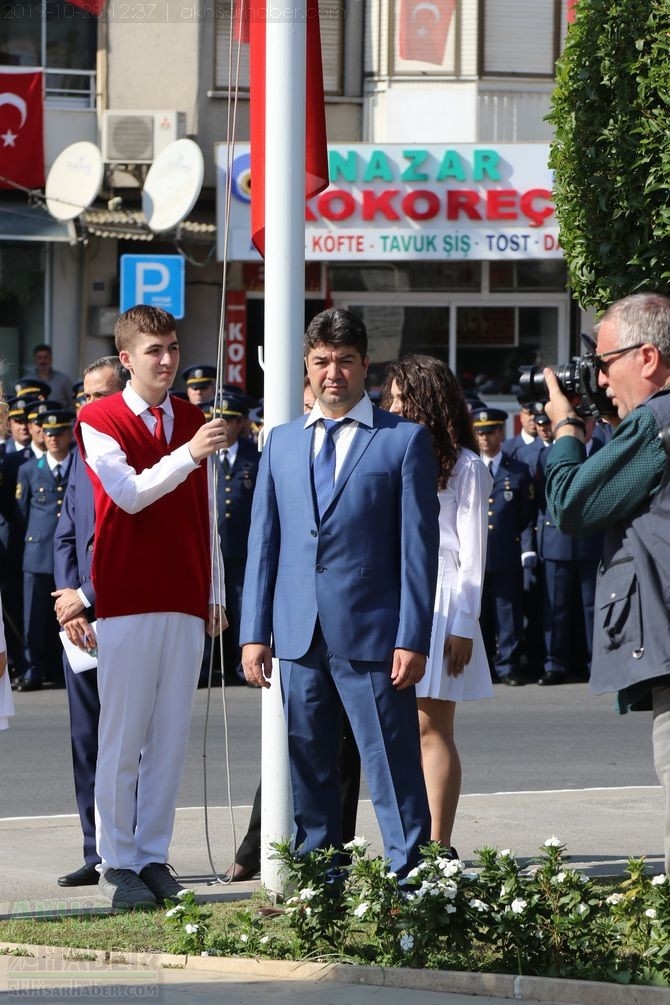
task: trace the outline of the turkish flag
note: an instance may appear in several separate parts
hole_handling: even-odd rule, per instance
[[[324,190],[329,185],[325,110],[318,0],[310,0],[307,12],[306,45],[306,133],[305,196],[306,200]],[[251,165],[251,234],[253,242],[260,254],[264,256],[265,242],[265,161],[266,19],[256,15],[250,19],[250,115]]]
[[[402,59],[429,63],[439,65],[443,65],[446,44],[457,0],[399,0],[400,7],[398,45],[399,55]]]
[[[68,2],[92,15],[97,17],[101,15],[103,9],[105,4],[105,0],[68,0]]]
[[[45,181],[43,126],[43,72],[13,68],[9,70],[0,69],[0,188],[42,188]]]

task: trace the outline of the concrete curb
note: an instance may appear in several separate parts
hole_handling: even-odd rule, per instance
[[[0,954],[24,955],[52,961],[61,960],[71,963],[78,960],[94,961],[108,966],[129,965],[151,969],[181,969],[210,973],[215,981],[217,973],[287,981],[294,980],[348,984],[491,997],[552,1005],[669,1005],[669,988],[527,976],[379,967],[322,962],[307,962],[236,957],[204,957],[155,953],[94,950],[0,942]]]

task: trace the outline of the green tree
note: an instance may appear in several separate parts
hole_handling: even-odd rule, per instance
[[[567,261],[571,287],[580,303],[601,309],[622,296],[649,289],[670,294],[670,0],[578,0],[577,13],[557,68],[557,83],[549,120],[556,130],[549,161],[555,173],[555,194],[561,241]]]

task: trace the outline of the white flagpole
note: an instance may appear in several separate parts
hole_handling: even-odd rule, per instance
[[[268,432],[273,426],[297,417],[302,411],[303,384],[302,343],[304,320],[305,208],[305,114],[306,10],[298,4],[292,6],[267,4],[266,36],[265,231],[264,425]],[[293,827],[285,721],[282,708],[278,661],[274,661],[271,689],[263,690],[262,713],[262,769],[261,880],[268,890],[281,895],[283,886],[277,862],[269,859],[271,842],[291,836]]]

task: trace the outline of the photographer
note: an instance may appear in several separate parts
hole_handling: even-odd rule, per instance
[[[560,531],[581,535],[606,531],[597,584],[592,666],[590,686],[594,693],[618,691],[620,712],[652,709],[654,764],[665,795],[665,870],[670,873],[670,540],[668,518],[670,506],[670,471],[666,474],[666,456],[658,433],[670,420],[670,299],[657,294],[638,294],[614,303],[603,315],[597,329],[597,352],[592,358],[598,369],[598,383],[615,407],[621,421],[609,442],[587,460],[584,444],[584,425],[550,369],[543,372],[551,396],[547,407],[557,439],[547,464],[546,492],[549,508]]]

